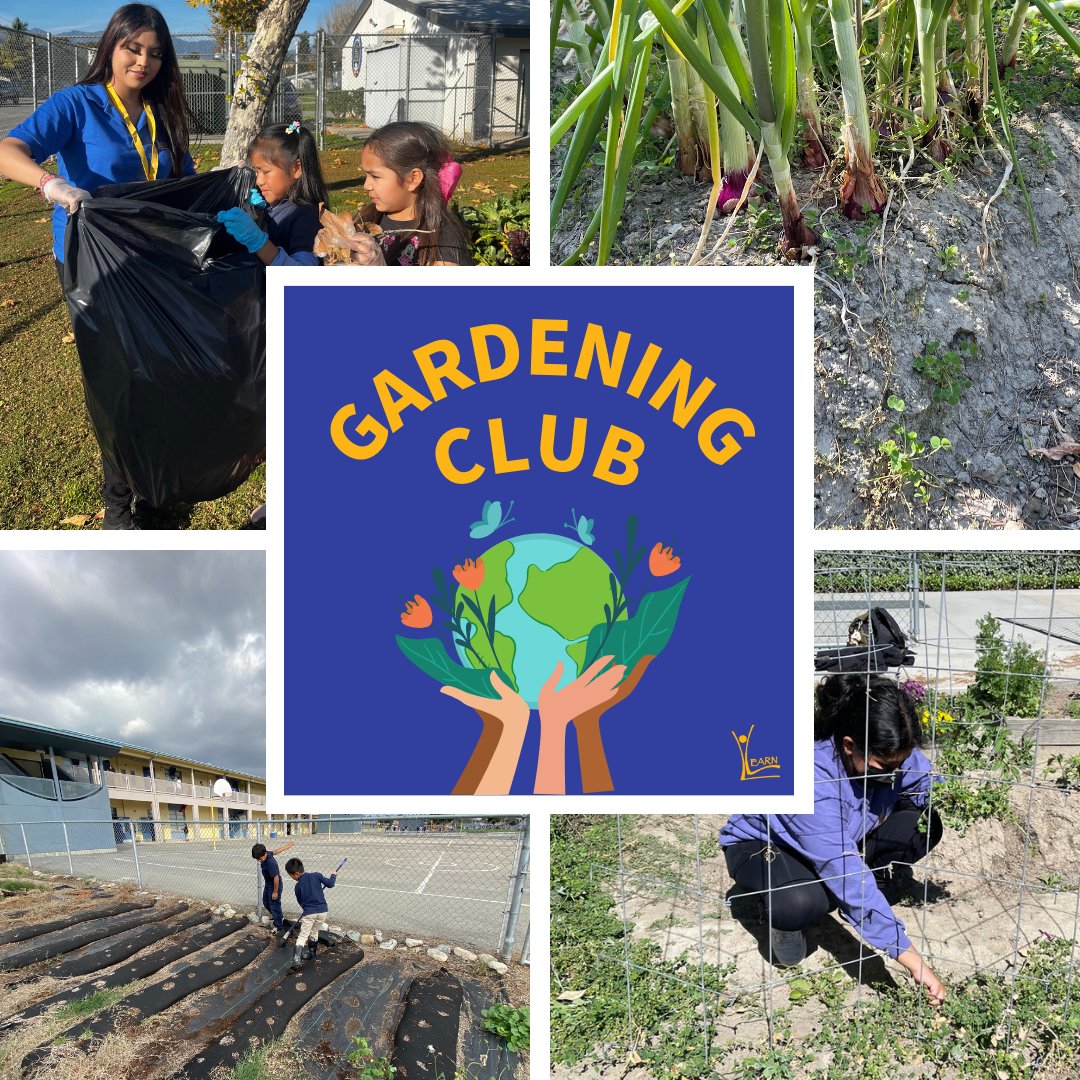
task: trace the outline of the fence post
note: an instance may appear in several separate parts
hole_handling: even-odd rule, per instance
[[[910,553],[911,567],[909,586],[911,593],[911,637],[918,642],[921,638],[920,630],[919,573],[918,556],[916,552]]]
[[[521,955],[523,964],[529,964],[530,962],[529,950],[530,940],[531,923],[526,928],[525,934],[522,942]]]
[[[28,39],[30,43],[31,72],[32,92],[32,104],[35,112],[38,106],[37,81],[36,62],[37,40],[34,36],[28,34]]]
[[[512,956],[518,918],[528,870],[530,854],[530,826],[528,820],[526,820],[514,883],[510,909],[501,950],[504,959],[510,960]]]
[[[139,888],[142,888],[141,872],[138,855],[138,844],[136,835],[135,822],[133,821],[129,823],[131,827],[132,848],[135,865],[136,877]]]
[[[51,96],[53,92],[53,51],[52,34],[50,32],[46,34],[47,50],[47,96]]]
[[[66,822],[61,821],[65,840],[65,849],[67,854],[69,865],[69,875],[74,876],[71,850],[69,841],[69,837]]]
[[[262,904],[261,873],[261,864],[256,862],[256,913],[260,920],[263,912]],[[256,822],[256,839],[257,843],[265,843],[269,836],[264,837],[263,832],[263,824],[260,820]]]
[[[28,863],[28,868],[32,868],[32,861],[30,853],[24,824],[20,823],[20,827],[21,831]]]
[[[315,105],[316,109],[315,124],[320,152],[324,149],[325,101],[325,32],[321,29],[316,32],[316,98]]]

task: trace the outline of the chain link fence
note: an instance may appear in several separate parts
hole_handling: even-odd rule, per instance
[[[143,889],[175,893],[261,915],[262,876],[250,848],[260,842],[273,852],[291,845],[278,859],[281,872],[283,910],[287,919],[297,914],[292,883],[284,872],[287,860],[297,856],[306,868],[329,876],[343,859],[349,860],[333,890],[327,893],[330,924],[366,932],[381,930],[385,938],[421,938],[433,944],[465,945],[514,958],[527,958],[529,836],[527,819],[482,819],[401,817],[392,821],[335,817],[327,818],[196,821],[186,820],[31,821],[0,825],[0,854],[31,869],[114,882],[133,882]]]
[[[363,140],[371,130],[393,121],[408,120],[430,123],[452,140],[469,145],[490,145],[527,137],[529,116],[527,40],[522,48],[490,34],[371,34],[334,37],[321,32],[297,35],[291,43],[270,102],[269,122],[303,121],[315,131],[322,150],[327,137]],[[34,34],[0,25],[0,132],[10,130],[55,91],[76,83],[92,62],[97,39]],[[250,36],[232,32],[219,41],[209,34],[173,34],[187,97],[195,118],[193,134],[207,139],[224,135],[234,79],[250,43]]]

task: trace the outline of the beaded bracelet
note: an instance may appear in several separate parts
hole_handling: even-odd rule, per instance
[[[39,177],[37,187],[43,199],[49,201],[45,195],[44,188],[51,180],[57,179],[56,175],[46,172]]]

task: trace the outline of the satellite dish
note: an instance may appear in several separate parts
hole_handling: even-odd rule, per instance
[[[233,790],[228,781],[224,778],[220,778],[214,781],[212,790],[215,796],[221,798],[227,798],[232,794]]]

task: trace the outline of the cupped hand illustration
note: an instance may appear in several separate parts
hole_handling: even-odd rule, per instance
[[[472,755],[453,790],[453,794],[509,794],[527,729],[530,710],[526,702],[493,671],[489,681],[499,697],[493,698],[480,696],[452,686],[443,686],[440,692],[461,702],[476,711],[484,725]]]
[[[601,713],[618,694],[619,683],[626,673],[625,665],[611,664],[614,656],[601,656],[580,675],[564,687],[557,688],[564,672],[561,661],[540,691],[538,699],[541,725],[541,739],[534,793],[547,794],[565,794],[565,739],[567,726],[579,716],[590,715],[598,709]]]

